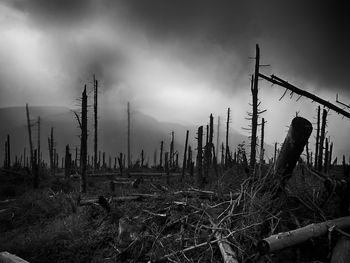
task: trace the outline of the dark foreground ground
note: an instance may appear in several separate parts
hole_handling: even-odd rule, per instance
[[[339,216],[339,198],[334,194],[328,194],[320,179],[306,173],[303,167],[298,167],[294,176],[287,185],[287,197],[273,199],[273,187],[269,171],[270,167],[265,167],[262,176],[252,182],[241,168],[235,167],[224,172],[219,171],[218,176],[212,170],[204,192],[197,189],[194,178],[188,177],[181,183],[178,176],[144,177],[136,189],[130,185],[116,186],[113,194],[110,190],[109,181],[114,178],[110,176],[89,177],[88,195],[79,195],[79,178],[65,179],[61,177],[42,176],[39,190],[33,190],[30,176],[24,171],[8,172],[2,171],[0,177],[0,251],[7,251],[17,255],[30,262],[218,262],[222,262],[222,257],[218,246],[217,233],[221,233],[231,245],[239,262],[328,262],[332,246],[327,236],[311,240],[301,245],[262,257],[257,257],[256,245],[259,240],[272,234],[293,229],[312,223],[319,222]],[[133,181],[137,178],[116,178],[121,181]],[[119,197],[134,196],[126,200]]]

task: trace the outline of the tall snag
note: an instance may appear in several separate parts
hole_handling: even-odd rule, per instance
[[[322,171],[323,161],[323,152],[324,148],[325,132],[327,116],[327,110],[325,109],[323,109],[322,121],[321,130],[320,138],[319,143],[319,148],[318,165],[318,171]]]
[[[255,171],[256,155],[256,142],[257,136],[258,114],[258,86],[259,74],[260,52],[259,45],[256,45],[256,57],[255,68],[255,72],[253,76],[253,85],[251,89],[252,95],[252,122],[251,126],[252,130],[251,135],[251,143],[250,162],[250,167],[251,175],[253,175]]]
[[[66,145],[65,156],[65,178],[69,178],[70,177],[71,169],[71,157],[72,159],[69,147],[69,144]]]
[[[26,109],[27,123],[28,133],[30,149],[30,167],[34,167],[32,166],[33,162],[33,147],[31,131],[30,117],[28,104],[26,104]]]
[[[315,157],[314,166],[316,170],[318,168],[318,164],[319,148],[319,143],[320,127],[320,106],[318,106],[317,115],[317,125],[316,138],[315,153]]]
[[[131,161],[130,144],[130,104],[128,101],[127,106],[127,120],[128,124],[127,137],[127,158],[128,168],[131,168]]]
[[[98,168],[97,162],[98,136],[98,120],[97,116],[98,104],[98,82],[95,78],[95,75],[93,75],[94,95],[94,161],[93,165],[94,167],[94,171],[96,172]]]
[[[226,169],[229,165],[229,147],[228,142],[229,128],[230,112],[230,108],[228,108],[227,113],[226,131],[226,135],[225,150],[225,161],[224,163]]]
[[[85,84],[84,90],[82,94],[82,104],[81,121],[80,125],[81,131],[81,136],[80,157],[80,164],[81,180],[81,184],[80,189],[81,193],[86,193],[87,189],[86,167],[87,159],[87,101],[86,86]]]
[[[186,159],[187,155],[187,148],[188,142],[189,130],[187,130],[186,133],[185,147],[184,149],[183,164],[182,171],[182,175],[181,179],[183,180],[185,175],[186,165],[187,157]]]
[[[203,130],[203,126],[198,127],[198,131],[197,136],[198,134],[197,143],[197,181],[198,185],[200,188],[204,186],[204,178],[202,170],[202,162],[203,158],[202,151],[202,144]]]

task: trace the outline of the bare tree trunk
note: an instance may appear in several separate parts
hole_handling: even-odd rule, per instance
[[[216,140],[217,138],[216,143],[216,151],[217,163],[218,161],[219,147],[220,131],[220,116],[218,116],[217,131],[217,135]]]
[[[328,140],[326,137],[325,146],[325,150],[324,165],[324,172],[326,173],[328,172],[329,156],[329,145]]]
[[[187,156],[187,150],[188,142],[189,130],[187,130],[186,133],[186,138],[185,142],[184,155],[183,160],[182,175],[181,180],[183,180],[185,175],[186,166]]]
[[[252,94],[252,125],[251,142],[250,163],[250,169],[251,175],[254,175],[255,171],[256,155],[256,143],[257,135],[258,113],[258,88],[259,70],[260,56],[260,52],[259,45],[256,45],[256,55],[255,72],[253,76],[253,86],[251,90]]]
[[[163,166],[163,141],[161,141],[160,156],[160,168],[164,167]]]
[[[28,133],[30,149],[30,167],[33,167],[33,147],[31,131],[30,117],[28,104],[26,104],[26,108],[27,122]]]
[[[204,186],[204,179],[202,171],[202,162],[203,158],[202,153],[202,144],[203,130],[203,126],[201,126],[198,128],[197,149],[197,181],[198,185],[200,188]]]
[[[324,108],[323,110],[322,121],[321,133],[320,135],[319,148],[318,165],[318,171],[322,171],[323,159],[323,151],[324,147],[323,147],[325,136],[326,121],[327,117],[327,112]]]
[[[66,145],[65,156],[65,178],[69,178],[70,177],[71,169],[71,155],[69,147],[69,144]]]
[[[170,149],[169,167],[172,168],[174,165],[174,131],[172,131],[171,136],[172,140],[171,138]]]
[[[329,165],[328,166],[330,170],[332,164],[332,162],[331,164],[332,160],[333,148],[333,143],[332,141],[330,145],[329,156],[329,160],[328,161]]]
[[[98,167],[97,166],[97,162],[98,136],[98,119],[97,115],[98,107],[98,82],[95,78],[95,75],[93,75],[94,89],[94,162],[93,167],[94,165],[94,171],[96,172]]]
[[[80,156],[80,160],[81,180],[81,186],[80,190],[83,194],[87,192],[87,182],[86,173],[87,143],[87,101],[86,86],[85,84],[84,90],[82,94],[82,103],[81,124],[81,139]]]
[[[36,189],[39,187],[39,176],[38,171],[37,154],[37,150],[34,151],[34,152],[32,164],[33,181],[33,188]]]
[[[226,131],[226,136],[225,153],[225,165],[226,169],[228,167],[229,155],[228,137],[229,135],[229,128],[230,112],[230,108],[228,108],[227,114]]]
[[[262,118],[261,129],[261,134],[260,149],[260,164],[264,163],[264,128],[265,122],[264,118]]]
[[[315,158],[315,162],[314,166],[316,170],[318,168],[318,164],[319,148],[319,143],[320,127],[320,106],[318,106],[317,117],[317,128],[316,141]]]
[[[38,173],[40,172],[41,162],[40,154],[41,152],[40,137],[41,133],[40,135],[41,125],[41,120],[39,115],[38,120],[38,130],[37,147],[37,157],[38,169]]]
[[[128,168],[131,168],[131,161],[130,144],[130,104],[128,101],[127,106],[127,113],[128,129],[128,149],[127,158]]]

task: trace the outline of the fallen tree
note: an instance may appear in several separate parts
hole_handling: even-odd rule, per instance
[[[347,216],[319,223],[314,223],[301,228],[286,232],[283,232],[273,235],[258,242],[258,247],[257,245],[258,252],[262,255],[299,244],[313,238],[321,236],[327,233],[330,228],[334,228],[342,229],[350,227],[350,216]]]

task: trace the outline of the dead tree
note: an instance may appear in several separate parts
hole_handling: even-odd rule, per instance
[[[160,168],[162,168],[163,164],[163,141],[161,141],[160,154]]]
[[[228,143],[229,129],[230,113],[230,108],[228,108],[227,114],[226,131],[226,135],[225,152],[225,161],[224,163],[226,168],[228,167],[229,157],[229,147]]]
[[[32,168],[33,160],[33,149],[32,136],[31,131],[30,116],[28,104],[26,104],[26,109],[27,123],[28,133],[30,149],[30,165]]]
[[[185,147],[184,149],[183,164],[182,171],[182,175],[181,179],[183,180],[185,175],[186,166],[187,156],[187,150],[188,142],[189,130],[187,130],[186,133]]]
[[[120,176],[123,176],[123,155],[121,152],[118,158],[118,161],[120,173]]]
[[[71,159],[72,159],[70,151],[69,144],[66,145],[65,154],[65,178],[69,178],[70,177],[71,169]]]
[[[308,148],[309,142],[307,142],[306,145],[306,153],[307,163],[308,167],[310,164],[310,160],[309,147]]]
[[[323,148],[325,136],[326,121],[327,119],[327,110],[323,109],[322,122],[320,138],[319,143],[319,148],[318,165],[318,171],[322,171],[323,161],[323,152],[324,146]]]
[[[27,167],[26,162],[26,147],[24,147],[23,156],[24,167]]]
[[[251,122],[252,120],[251,129],[252,127],[251,134],[251,143],[250,162],[250,170],[252,175],[253,175],[255,170],[256,156],[256,142],[257,136],[258,114],[258,86],[259,74],[260,56],[260,52],[259,45],[256,45],[255,72],[252,78],[253,78],[253,85],[251,89],[252,95],[252,117]]]
[[[208,154],[208,165],[210,168],[212,161],[212,153],[214,145],[213,144],[213,140],[214,124],[213,116],[214,115],[210,114],[210,118],[209,131],[209,144],[208,149],[209,147]],[[215,154],[214,151],[213,153]]]
[[[348,118],[350,118],[350,113],[325,100],[320,98],[315,95],[308,92],[300,89],[287,82],[280,78],[274,75],[271,75],[271,77],[266,76],[260,73],[259,72],[259,77],[260,77],[274,84],[276,84],[285,88],[289,90],[293,93],[295,93],[301,96],[305,96],[313,101],[317,102],[326,107]]]
[[[81,130],[81,136],[80,157],[80,164],[81,182],[80,189],[81,193],[86,193],[87,191],[87,183],[86,172],[87,152],[87,101],[86,86],[85,84],[84,90],[82,94],[82,103],[81,120],[79,123]]]
[[[40,135],[41,125],[41,120],[39,115],[38,119],[37,124],[38,122],[38,130],[37,147],[37,158],[38,168],[38,172],[40,172],[41,162],[40,154],[41,152],[40,137],[41,133]]]
[[[328,164],[329,168],[331,168],[332,162],[333,147],[333,142],[331,142],[329,152],[329,162],[328,160],[329,166]]]
[[[324,164],[324,172],[326,173],[328,172],[329,156],[329,143],[327,137],[325,140],[325,149]]]
[[[50,136],[48,139],[49,152],[50,166],[51,173],[53,176],[54,172],[54,142],[53,131],[53,127],[51,127],[51,131]]]
[[[37,158],[38,154],[37,153],[37,149],[35,149],[33,157],[32,165],[33,181],[33,188],[36,189],[39,187],[39,182],[38,165]]]
[[[217,129],[217,135],[216,140],[217,138],[216,143],[216,151],[217,163],[218,161],[219,148],[219,144],[220,134],[219,136],[220,130],[220,116],[218,116]]]
[[[11,168],[11,156],[10,147],[11,149],[10,144],[10,136],[8,133],[7,138],[7,140],[5,142],[5,155],[4,168],[7,169]]]
[[[295,117],[292,122],[277,159],[274,174],[275,178],[279,181],[279,186],[283,187],[291,175],[298,160],[311,134],[312,130],[312,124],[307,120],[301,117]]]
[[[98,82],[95,78],[95,75],[93,75],[94,95],[94,165],[94,171],[96,172],[98,167],[97,166],[97,162],[98,136],[98,113],[97,115],[98,107]]]
[[[141,168],[143,168],[144,164],[144,151],[142,148],[141,155]]]
[[[264,118],[262,118],[261,129],[261,134],[260,149],[260,164],[264,163],[264,128],[265,122]]]
[[[170,152],[169,165],[171,169],[174,165],[174,131],[172,131],[171,134]]]
[[[188,151],[187,164],[187,168],[191,168],[192,160],[192,151],[191,146],[188,146]]]
[[[197,143],[197,181],[198,185],[200,188],[204,186],[204,179],[202,169],[202,162],[203,158],[202,153],[202,144],[203,130],[203,126],[198,127],[198,131],[197,136],[198,134]]]
[[[128,168],[131,168],[131,160],[130,143],[130,104],[128,101],[127,106],[127,120],[128,124],[127,137],[127,149],[128,147],[127,158]]]
[[[315,166],[314,166],[316,170],[318,168],[318,164],[319,148],[319,142],[320,126],[320,106],[318,106],[317,117],[317,126],[316,141],[315,158]]]

